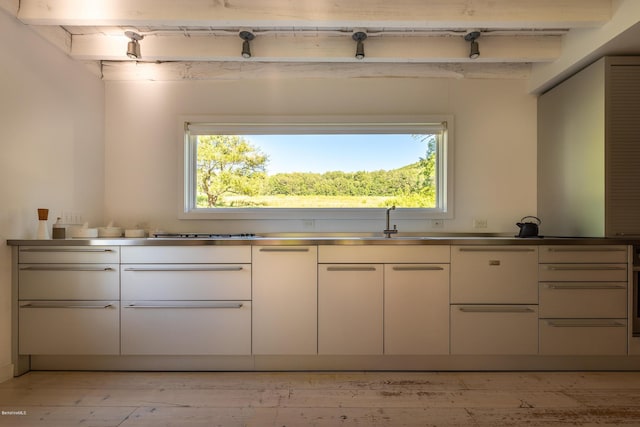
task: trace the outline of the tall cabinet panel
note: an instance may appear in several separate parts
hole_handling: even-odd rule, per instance
[[[637,190],[637,184],[640,180],[640,145],[638,141],[640,133],[640,57],[604,57],[540,96],[538,100],[538,215],[543,221],[542,233],[547,235],[604,236],[640,235],[640,194]]]

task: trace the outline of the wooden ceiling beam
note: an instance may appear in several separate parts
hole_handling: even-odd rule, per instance
[[[244,0],[101,0],[20,0],[19,19],[30,25],[153,26],[212,26],[225,28],[244,27],[348,27],[437,28],[512,28],[516,29],[596,27],[608,22],[612,13],[612,0],[374,0],[272,0],[266,1]]]
[[[319,64],[299,63],[229,62],[184,62],[150,63],[123,61],[103,61],[101,65],[102,78],[106,81],[178,81],[211,80],[267,79],[280,78],[309,79],[336,78],[452,78],[456,79],[475,78],[525,79],[529,77],[530,64],[497,64],[477,63],[455,64],[378,64],[374,65],[363,63],[323,63]]]

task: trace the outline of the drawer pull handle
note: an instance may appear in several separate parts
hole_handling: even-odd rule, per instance
[[[550,252],[567,252],[565,253],[572,252],[625,252],[628,250],[625,248],[610,248],[592,247],[570,248],[563,248],[557,247],[559,248],[548,248],[547,250]]]
[[[281,248],[275,247],[273,248],[260,248],[259,251],[262,252],[309,252],[309,248]]]
[[[535,311],[529,307],[524,307],[506,306],[502,307],[498,306],[479,306],[475,307],[469,306],[458,307],[461,312],[472,313],[528,313]]]
[[[626,286],[622,284],[602,284],[596,283],[592,284],[586,283],[550,283],[545,285],[548,289],[561,290],[607,290],[626,289]]]
[[[114,303],[104,304],[84,304],[80,305],[64,303],[28,303],[26,304],[20,305],[20,308],[33,308],[37,309],[42,308],[55,308],[78,309],[100,309],[115,308]]]
[[[20,271],[68,271],[89,272],[114,271],[116,269],[109,267],[85,267],[55,266],[30,266],[28,267],[20,267]]]
[[[546,268],[551,271],[621,271],[626,270],[626,266],[547,266]]]
[[[509,248],[480,248],[464,247],[459,249],[460,252],[534,252],[536,248],[521,248],[517,247]]]
[[[200,304],[196,305],[178,304],[148,305],[150,304],[129,304],[123,308],[142,309],[208,309],[236,309],[244,307],[242,303],[214,303],[212,304]]]
[[[327,271],[342,272],[349,272],[368,271],[376,271],[376,267],[350,267],[344,266],[346,267],[327,267]]]
[[[35,252],[58,253],[104,253],[113,252],[113,249],[84,248],[49,248],[21,248],[20,251],[23,252]]]
[[[187,272],[210,271],[218,272],[229,271],[242,271],[243,267],[239,266],[229,267],[208,267],[204,266],[200,267],[197,266],[193,267],[159,267],[128,267],[124,268],[124,271],[139,272]]]
[[[567,327],[626,327],[626,324],[618,321],[612,320],[548,320],[547,324],[552,327],[562,328]]]
[[[440,266],[394,266],[393,269],[395,271],[440,271],[444,270],[444,268]]]

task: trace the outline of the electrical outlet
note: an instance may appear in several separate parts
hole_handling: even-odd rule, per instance
[[[474,229],[487,228],[488,224],[487,219],[481,218],[483,219],[474,219],[473,222],[473,227]]]
[[[436,229],[440,229],[444,228],[444,221],[440,219],[435,219],[431,220],[431,228]]]

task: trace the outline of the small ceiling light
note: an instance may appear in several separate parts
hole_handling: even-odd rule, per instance
[[[480,30],[468,30],[463,38],[470,43],[470,48],[469,59],[476,59],[480,56],[479,45],[477,41],[481,34]]]
[[[127,31],[123,34],[130,39],[127,46],[127,57],[134,59],[138,59],[141,57],[141,53],[139,41],[145,37],[133,31]]]
[[[243,40],[242,49],[241,53],[243,58],[251,58],[250,41],[255,38],[255,34],[250,30],[241,30],[239,33],[239,37]]]
[[[361,60],[365,57],[363,40],[364,41],[367,37],[367,33],[365,31],[357,30],[359,31],[354,31],[352,35],[352,39],[357,42],[356,52],[355,54],[355,58]]]

